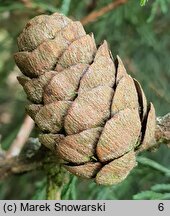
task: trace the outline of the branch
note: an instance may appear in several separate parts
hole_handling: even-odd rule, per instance
[[[118,1],[113,1],[113,2],[98,10],[99,11],[94,11],[89,14],[82,19],[81,18],[81,23],[84,25],[86,25],[97,20],[100,17],[114,9],[115,9],[119,6],[123,5],[123,4],[127,3],[128,0],[116,0]]]
[[[48,151],[43,145],[41,148],[41,145],[38,139],[32,138],[30,138],[25,145],[21,152],[19,156],[15,156],[10,158],[7,158],[4,154],[0,159],[0,180],[1,180],[9,176],[14,174],[18,174],[28,172],[37,169],[41,169],[45,161],[45,160],[48,156],[50,151]]]
[[[34,121],[27,115],[25,118],[23,123],[15,139],[11,145],[9,149],[6,154],[6,158],[9,158],[19,155],[20,152],[27,140],[28,139],[31,132],[34,126]]]
[[[28,159],[22,156],[19,157],[17,156],[12,158],[0,160],[0,180],[2,180],[9,176],[13,175],[14,174],[18,174],[31,171],[36,169],[40,169],[41,168],[43,164],[42,157],[34,159],[32,158]]]
[[[21,4],[22,2],[26,8],[33,8],[33,2],[30,0],[20,0]]]
[[[169,148],[170,146],[170,113],[166,114],[166,115],[162,117],[158,117],[157,120],[157,124],[155,136],[157,143],[158,144],[159,144],[163,143],[168,145]]]

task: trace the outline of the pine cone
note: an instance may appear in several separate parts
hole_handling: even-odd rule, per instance
[[[39,138],[41,143],[48,147],[63,159],[65,168],[76,175],[87,178],[95,178],[96,183],[105,185],[118,183],[125,179],[129,173],[136,164],[136,154],[150,147],[154,144],[155,127],[155,113],[153,105],[149,103],[148,107],[145,95],[139,83],[128,75],[121,60],[118,55],[114,61],[106,41],[104,41],[97,49],[94,39],[93,34],[86,34],[80,22],[74,22],[63,15],[56,13],[50,16],[46,15],[38,16],[29,21],[18,39],[19,52],[14,55],[16,63],[25,76],[18,77],[19,83],[23,86],[28,98],[33,103],[27,106],[27,112],[34,120],[36,124],[42,132]]]

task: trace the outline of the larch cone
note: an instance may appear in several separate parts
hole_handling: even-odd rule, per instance
[[[14,56],[16,63],[24,75],[17,78],[23,87],[31,103],[26,108],[28,114],[32,117],[36,124],[42,132],[39,137],[41,143],[50,149],[63,159],[65,168],[70,172],[78,176],[86,178],[94,178],[97,183],[105,185],[117,184],[124,180],[136,164],[136,154],[151,147],[154,143],[156,121],[154,108],[152,103],[147,103],[145,95],[139,83],[127,74],[126,70],[121,60],[118,56],[114,60],[105,40],[97,49],[93,35],[86,34],[81,22],[73,21],[58,12],[51,15],[41,15],[34,18],[28,22],[23,31],[18,38],[18,45],[19,51]]]

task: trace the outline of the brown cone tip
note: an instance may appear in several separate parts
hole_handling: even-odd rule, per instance
[[[70,172],[78,176],[86,178],[94,178],[98,184],[106,185],[117,184],[124,180],[136,164],[136,153],[147,149],[154,143],[155,127],[155,112],[152,103],[147,107],[147,103],[145,95],[140,84],[127,73],[123,63],[118,55],[114,61],[106,40],[97,49],[93,34],[86,34],[81,22],[73,21],[61,14],[56,13],[52,15],[41,15],[34,18],[28,22],[18,39],[18,45],[19,51],[14,56],[17,65],[25,76],[17,77],[32,104],[27,106],[27,112],[34,120],[41,132],[39,138],[41,143],[54,152],[65,162],[65,168]]]

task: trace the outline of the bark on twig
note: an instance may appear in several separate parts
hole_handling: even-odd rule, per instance
[[[155,136],[156,140],[158,144],[160,143],[164,143],[168,145],[169,148],[170,146],[170,113],[166,114],[166,115],[162,117],[158,117],[157,120],[157,126]]]
[[[61,194],[63,187],[67,182],[68,184],[69,176],[68,172],[63,168],[61,164],[51,164],[51,166],[48,165],[46,170],[47,174],[47,197],[45,197],[49,200],[61,200]]]
[[[0,180],[2,180],[9,176],[16,174],[19,174],[31,171],[37,169],[41,169],[44,163],[48,158],[49,152],[51,155],[51,152],[46,150],[47,149],[42,146],[42,148],[38,140],[39,139],[33,139],[28,142],[27,141],[25,148],[20,154],[20,155],[9,158],[5,157],[0,158]]]
[[[31,171],[37,169],[41,169],[43,162],[41,157],[41,160],[36,160],[38,159],[33,160],[32,159],[27,159],[23,157],[17,157],[19,156],[11,158],[0,160],[0,180],[2,180],[9,176],[14,174],[18,174]]]
[[[9,158],[19,155],[20,152],[27,140],[34,126],[34,121],[27,115],[24,120],[22,125],[15,139],[11,145],[9,149],[6,154],[6,158]]]
[[[100,17],[112,10],[117,8],[117,7],[122,5],[126,3],[129,0],[116,0],[118,1],[113,1],[113,2],[109,4],[104,7],[103,7],[97,11],[94,11],[89,14],[82,19],[81,22],[84,25],[86,25],[97,20]]]

